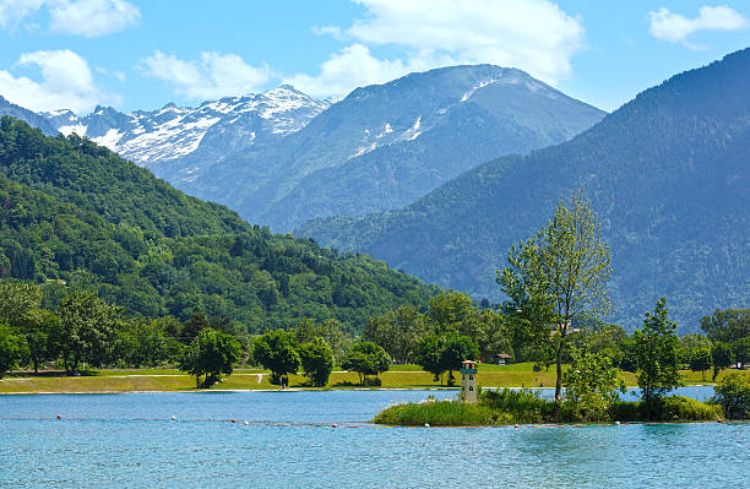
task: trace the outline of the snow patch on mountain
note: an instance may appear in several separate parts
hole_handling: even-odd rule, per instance
[[[422,121],[422,117],[418,116],[415,121],[413,125],[403,132],[399,138],[399,140],[404,141],[412,141],[416,139],[421,135]]]
[[[238,97],[228,97],[215,101],[207,101],[194,108],[177,106],[171,103],[155,111],[138,111],[131,113],[122,113],[107,107],[98,107],[90,114],[80,118],[68,110],[59,110],[42,114],[64,135],[74,134],[87,137],[96,142],[143,166],[149,166],[185,157],[197,151],[205,143],[220,152],[240,149],[269,140],[278,139],[301,129],[315,117],[328,107],[329,103],[314,99],[288,85],[284,85],[267,92]]]
[[[502,78],[503,74],[498,74],[497,76],[484,80],[473,86],[467,91],[463,95],[460,100],[461,102],[465,102],[469,100],[477,91],[498,81]]]
[[[84,124],[74,124],[70,125],[66,125],[60,126],[56,129],[65,136],[70,136],[71,134],[75,134],[83,138],[86,134],[87,128]]]

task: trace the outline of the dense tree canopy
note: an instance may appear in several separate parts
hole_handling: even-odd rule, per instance
[[[226,208],[186,196],[144,170],[89,141],[79,138],[47,137],[18,120],[0,119],[0,276],[45,283],[45,303],[57,303],[70,289],[95,291],[106,302],[123,306],[126,312],[146,317],[173,316],[185,322],[197,308],[214,318],[223,317],[240,324],[247,333],[278,327],[291,328],[304,316],[317,321],[336,319],[346,326],[360,332],[370,316],[384,313],[402,304],[423,305],[437,290],[364,255],[342,254],[318,246],[313,241],[272,234],[268,229],[248,224]]]

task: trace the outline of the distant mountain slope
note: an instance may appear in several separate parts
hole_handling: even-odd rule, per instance
[[[110,107],[98,107],[89,115],[80,118],[68,110],[60,110],[43,114],[55,128],[66,135],[74,133],[88,138],[143,166],[149,167],[169,161],[191,157],[200,163],[203,159],[210,163],[230,152],[275,141],[290,133],[299,130],[328,106],[326,102],[318,101],[286,85],[267,92],[239,97],[228,97],[215,101],[206,101],[196,108],[184,107],[168,104],[161,109],[153,111],[137,111],[131,114],[122,113]]]
[[[534,152],[526,157],[506,157],[483,165],[446,184],[418,202],[399,211],[357,219],[333,219],[309,224],[302,231],[324,243],[342,249],[364,251],[429,281],[498,300],[500,292],[495,282],[495,269],[503,264],[509,246],[533,233],[551,214],[558,199],[584,188],[598,213],[613,251],[614,274],[612,288],[617,307],[615,319],[632,328],[660,295],[668,295],[672,311],[687,330],[697,328],[697,319],[717,307],[750,305],[750,90],[750,50],[742,50],[706,67],[677,75],[661,85],[648,90],[572,141]]]
[[[19,106],[12,103],[7,100],[0,94],[0,117],[7,116],[14,117],[27,123],[34,127],[38,128],[48,135],[55,135],[57,132],[56,127],[43,116],[32,111]]]
[[[75,136],[51,138],[17,120],[7,117],[0,119],[0,276],[42,282],[51,301],[73,288],[96,289],[106,300],[123,305],[130,313],[151,316],[170,314],[186,319],[194,308],[201,308],[209,315],[237,320],[251,331],[294,325],[304,316],[319,320],[336,317],[355,332],[364,326],[370,316],[388,311],[400,304],[423,305],[437,290],[364,255],[341,255],[307,240],[271,234],[268,229],[244,223],[237,214],[219,205],[202,202],[177,191],[145,170],[88,141]]]
[[[412,202],[446,181],[486,160],[505,154],[522,153],[567,140],[600,120],[604,113],[593,107],[572,99],[518,70],[486,65],[453,67],[412,74],[389,83],[357,89],[314,119],[303,129],[287,137],[279,144],[254,147],[228,155],[213,165],[197,165],[179,160],[153,168],[159,175],[191,194],[226,204],[247,218],[270,225],[276,230],[290,230],[311,218],[335,215],[359,215],[375,210],[391,209]]]

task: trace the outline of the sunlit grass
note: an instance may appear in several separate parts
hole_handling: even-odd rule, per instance
[[[95,372],[95,375],[74,377],[19,374],[0,380],[0,393],[67,392],[116,392],[139,391],[179,391],[195,389],[194,379],[174,369],[109,369]],[[554,387],[555,381],[554,368],[534,372],[532,363],[520,363],[507,366],[481,364],[479,371],[479,383],[486,387]],[[432,374],[422,371],[415,365],[398,365],[381,375],[382,384],[380,388],[409,388],[413,389],[436,388],[447,388],[447,374],[443,378],[443,383],[433,381]],[[237,369],[234,374],[224,379],[222,383],[216,385],[213,389],[246,390],[275,389],[279,387],[269,383],[268,371],[248,369]],[[357,374],[338,370],[332,374],[328,388],[358,388]],[[683,383],[687,385],[702,384],[701,372],[681,371]],[[306,376],[293,374],[290,378],[290,388],[308,388]],[[622,372],[621,377],[628,386],[635,386],[637,382],[634,373]],[[720,380],[728,373],[736,370],[724,370],[716,381]],[[706,383],[710,383],[711,374],[706,372]],[[460,374],[456,373],[456,384],[460,383]],[[257,374],[262,374],[259,383]],[[743,372],[750,376],[750,370]]]

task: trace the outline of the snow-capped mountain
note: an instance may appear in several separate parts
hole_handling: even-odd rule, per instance
[[[208,159],[247,147],[269,143],[301,129],[312,119],[328,107],[328,103],[314,99],[287,85],[263,93],[204,102],[199,107],[180,107],[170,103],[155,111],[138,111],[131,113],[122,113],[110,107],[97,107],[92,113],[80,118],[67,109],[42,114],[57,130],[66,135],[75,134],[92,140],[143,166],[149,167],[173,160],[182,159],[197,153]]]
[[[22,120],[30,125],[39,129],[48,135],[53,135],[57,134],[56,128],[44,117],[32,111],[12,103],[0,95],[0,117],[5,116],[10,116]]]
[[[520,70],[488,65],[449,67],[411,74],[388,83],[358,88],[314,119],[303,129],[287,137],[279,144],[259,146],[226,154],[212,165],[196,161],[175,160],[154,168],[156,174],[189,193],[228,205],[253,222],[267,224],[277,231],[291,230],[314,218],[341,215],[361,215],[370,212],[397,208],[415,201],[448,180],[488,160],[507,154],[521,154],[569,139],[598,122],[606,113],[569,97]]]
[[[388,83],[358,88],[337,102],[316,100],[286,85],[264,93],[205,102],[195,108],[168,104],[158,110],[123,113],[108,107],[99,107],[82,118],[65,109],[44,114],[42,121],[63,133],[86,137],[149,169],[160,177],[189,194],[228,205],[252,222],[269,225],[277,231],[290,231],[313,219],[334,216],[359,216],[370,212],[394,209],[413,203],[445,182],[486,161],[508,154],[522,154],[567,140],[598,122],[605,114],[596,108],[571,98],[522,71],[489,65],[447,67],[408,75]]]

